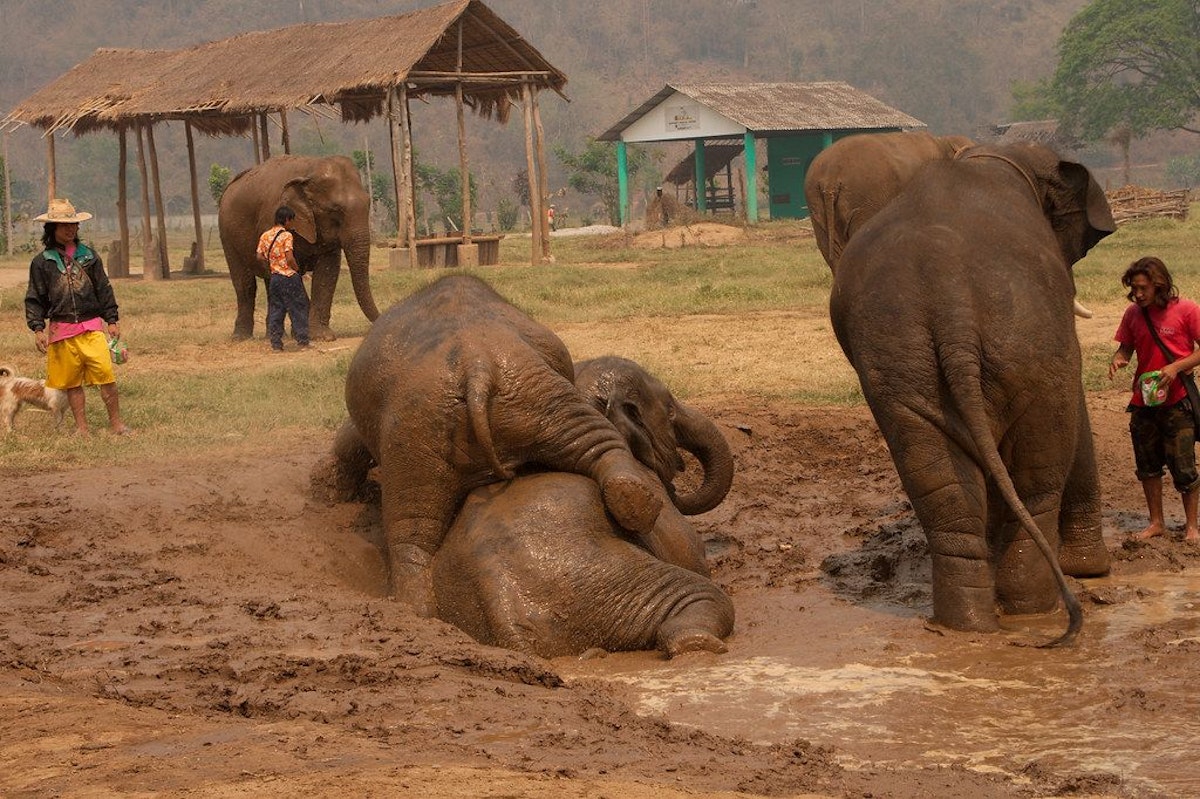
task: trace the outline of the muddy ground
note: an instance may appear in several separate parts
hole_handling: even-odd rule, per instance
[[[868,411],[764,404],[739,399],[699,404],[720,423],[735,448],[739,473],[727,502],[697,521],[709,544],[717,580],[735,600],[739,622],[726,655],[689,655],[670,662],[653,652],[548,661],[478,645],[444,623],[420,619],[382,596],[382,560],[368,540],[376,516],[362,505],[317,506],[307,501],[307,474],[329,440],[310,440],[292,454],[236,451],[127,468],[2,476],[0,526],[0,794],[7,796],[93,795],[541,797],[782,796],[1170,796],[1199,791],[1194,755],[1200,646],[1195,612],[1161,612],[1116,625],[1114,613],[1181,597],[1189,608],[1198,553],[1175,539],[1130,546],[1123,538],[1144,523],[1141,494],[1133,480],[1120,390],[1090,397],[1106,501],[1105,530],[1116,558],[1113,578],[1075,584],[1087,612],[1082,638],[1071,649],[1048,651],[1011,645],[1052,637],[1063,617],[1015,620],[1010,631],[993,636],[947,633],[929,624],[928,556]]]

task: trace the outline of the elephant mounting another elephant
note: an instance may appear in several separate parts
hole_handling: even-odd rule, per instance
[[[350,418],[337,435],[332,456],[314,470],[314,489],[331,488],[338,499],[354,497],[374,466],[380,484],[383,532],[392,592],[422,613],[450,620],[485,641],[544,654],[598,647],[631,648],[654,643],[670,654],[693,649],[720,650],[733,622],[732,604],[708,578],[703,543],[682,514],[703,512],[722,501],[732,481],[733,459],[726,442],[714,423],[675,399],[663,385],[631,361],[611,357],[581,364],[578,389],[570,356],[555,335],[515,309],[476,277],[452,276],[438,280],[379,317],[350,365],[345,392]],[[695,455],[705,475],[697,490],[678,493],[670,484],[683,466],[678,447]],[[572,624],[545,626],[545,618],[569,618]],[[584,585],[606,593],[580,593]]]
[[[310,337],[314,340],[333,340],[335,336],[330,326],[331,308],[340,271],[341,254],[345,254],[355,296],[364,316],[373,321],[379,314],[369,283],[370,231],[369,222],[370,200],[352,160],[343,156],[307,157],[286,155],[274,157],[236,176],[227,186],[218,205],[218,229],[238,304],[233,339],[245,339],[253,336],[257,280],[268,280],[268,271],[255,256],[259,235],[272,226],[275,212],[283,204],[294,210],[295,257],[302,270],[311,275]]]
[[[1069,613],[1068,629],[1054,644],[1068,642],[1081,626],[1081,610],[1063,576],[1100,576],[1108,571],[1108,553],[1101,536],[1099,483],[1081,377],[1081,352],[1069,306],[1075,290],[1070,267],[1116,227],[1103,193],[1086,168],[1037,145],[971,146],[951,158],[933,160],[914,172],[893,198],[852,234],[835,268],[829,309],[836,336],[857,375],[930,546],[933,562],[933,620],[957,630],[998,630],[998,611],[1011,614],[1052,612],[1061,596]]]

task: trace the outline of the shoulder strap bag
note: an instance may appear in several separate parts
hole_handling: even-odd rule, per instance
[[[1180,372],[1177,378],[1184,386],[1190,405],[1194,426],[1200,435],[1200,392],[1193,374],[1189,372]],[[1143,306],[1142,311],[1145,322],[1155,342],[1170,364],[1175,358],[1162,341],[1151,321],[1148,309]]]

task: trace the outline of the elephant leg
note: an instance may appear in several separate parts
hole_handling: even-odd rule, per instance
[[[243,340],[252,338],[254,329],[254,319],[257,289],[257,279],[255,273],[249,268],[238,270],[231,265],[231,277],[235,292],[237,307],[233,336],[233,340]]]
[[[972,458],[922,415],[906,408],[897,411],[889,408],[881,425],[903,485],[918,519],[926,533],[932,558],[933,621],[952,629],[989,632],[999,628],[995,610],[995,590],[986,537],[987,491],[983,474]]]
[[[997,498],[995,531],[990,537],[996,553],[996,602],[1004,614],[1031,614],[1053,612],[1059,604],[1060,592],[1052,571],[1043,553],[1001,499]],[[1018,493],[1023,497],[1036,524],[1053,549],[1057,546],[1057,494],[1031,498],[1018,486]]]
[[[665,503],[662,509],[649,532],[639,536],[642,545],[660,560],[688,570],[706,577],[710,575],[703,542],[693,526],[674,508]]]
[[[374,460],[353,422],[347,420],[337,432],[331,454],[314,466],[310,483],[313,497],[322,501],[345,502],[353,500],[359,493],[366,481]]]
[[[657,646],[670,658],[689,652],[705,651],[719,654],[727,652],[727,647],[722,639],[732,631],[733,621],[733,603],[714,587],[701,598],[696,599],[673,611],[671,615],[660,624],[656,637]]]
[[[317,341],[332,341],[336,338],[330,326],[331,308],[339,275],[340,265],[340,256],[336,251],[331,254],[322,254],[317,257],[315,265],[311,273],[310,338]]]
[[[1109,552],[1102,536],[1099,481],[1094,453],[1094,445],[1084,401],[1080,399],[1082,421],[1074,461],[1065,483],[1059,522],[1061,541],[1059,563],[1064,574],[1075,577],[1093,577],[1107,574],[1110,567]]]

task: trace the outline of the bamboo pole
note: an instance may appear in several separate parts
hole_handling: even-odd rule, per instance
[[[463,241],[464,245],[471,244],[472,215],[470,191],[470,178],[466,142],[465,119],[465,109],[462,81],[456,81],[455,91],[457,115],[461,186],[462,196],[462,211]],[[463,62],[463,24],[460,18],[458,25],[458,45],[457,70],[461,73]]]
[[[259,130],[256,119],[252,116],[251,119],[251,130],[254,153],[255,164],[257,165],[262,163],[261,155]]]
[[[143,131],[143,124],[139,120],[137,124],[137,156],[141,190],[142,220],[143,280],[157,281],[161,279],[161,273],[154,268],[151,229],[149,189]]]
[[[400,151],[400,141],[399,122],[396,96],[398,92],[398,87],[392,87],[387,96],[387,112],[390,149],[394,183],[393,187],[397,218],[397,230],[401,246],[412,246],[404,241],[403,232],[407,230],[407,223],[404,218],[405,206],[403,202],[403,194],[402,163]]]
[[[199,199],[198,178],[193,130],[190,122],[185,120],[185,129],[189,168],[191,196],[196,247],[193,268],[194,272],[201,273],[205,270],[205,260],[203,230],[199,205]]]
[[[532,109],[532,92],[530,83],[522,85],[523,105],[523,115],[525,127],[525,142],[531,223],[531,265],[538,265],[541,261],[542,251],[542,228],[538,220],[543,214],[540,198],[540,182],[537,177],[537,163],[534,151],[534,129]]]
[[[128,130],[127,125],[121,124],[119,132],[118,198],[117,203],[121,253],[122,259],[120,276],[127,278],[130,274],[130,236],[128,214],[128,193],[127,180],[128,158]]]
[[[57,193],[56,178],[56,163],[54,133],[50,132],[47,137],[47,175],[48,203],[55,198]]]
[[[290,154],[290,136],[286,111],[281,109],[279,113],[280,117],[281,131],[281,141],[284,154]]]
[[[537,92],[531,89],[530,93],[536,138],[535,149],[538,166],[538,179],[539,197],[549,200],[548,183],[544,147],[544,131],[541,120],[539,107],[537,101]],[[542,260],[548,262],[553,260],[551,253],[551,242],[548,213],[544,212],[539,215],[542,232],[541,252]]]
[[[170,274],[165,217],[165,212],[162,195],[158,161],[153,131],[153,124],[146,126],[146,134],[156,214],[160,276],[164,279],[169,279]]]

